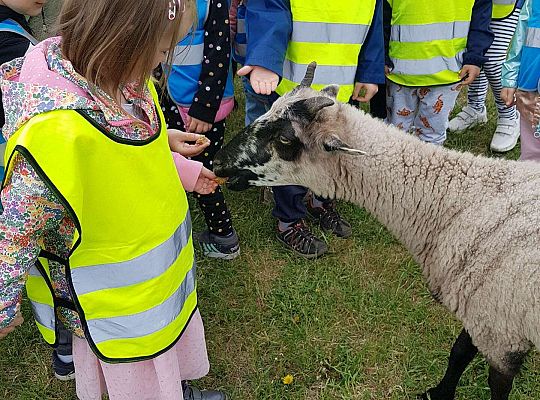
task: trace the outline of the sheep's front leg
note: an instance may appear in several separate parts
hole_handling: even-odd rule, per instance
[[[521,353],[510,353],[506,355],[507,364],[504,372],[490,364],[488,381],[491,393],[491,400],[508,400],[511,391],[514,378],[519,371],[525,359],[527,352]]]
[[[420,395],[418,399],[429,400],[453,400],[459,380],[465,369],[474,358],[478,350],[473,344],[470,335],[463,329],[453,345],[450,355],[447,370],[441,382],[435,387]]]

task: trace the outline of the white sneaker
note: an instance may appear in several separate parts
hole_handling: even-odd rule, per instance
[[[486,107],[485,106],[481,112],[479,112],[469,106],[465,106],[460,113],[457,114],[449,123],[448,129],[453,132],[457,132],[462,131],[480,124],[486,123],[488,119]]]
[[[491,150],[495,152],[506,152],[512,150],[516,145],[520,135],[520,116],[518,111],[517,120],[503,119],[499,119],[496,130],[493,136],[490,146]]]

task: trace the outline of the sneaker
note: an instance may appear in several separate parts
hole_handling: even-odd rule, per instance
[[[215,390],[200,390],[197,388],[189,385],[183,382],[183,396],[184,400],[227,400],[228,396],[224,392]]]
[[[67,381],[75,379],[75,370],[73,362],[66,363],[60,360],[55,349],[52,354],[52,364],[54,372],[56,378],[62,381]]]
[[[240,249],[238,236],[234,230],[232,235],[227,237],[219,236],[211,233],[207,230],[206,230],[198,234],[194,234],[194,238],[199,244],[204,256],[220,259],[228,260],[232,260],[240,255]]]
[[[481,112],[479,112],[469,106],[465,106],[460,113],[457,114],[449,123],[448,127],[449,131],[456,132],[462,131],[480,124],[486,123],[488,119],[486,107],[485,106]]]
[[[490,146],[491,150],[495,152],[506,152],[512,150],[516,145],[520,135],[520,119],[519,112],[516,120],[504,119],[498,119],[497,127],[493,136]]]
[[[351,237],[352,231],[351,225],[341,217],[336,208],[336,202],[325,203],[322,207],[314,207],[312,204],[312,197],[309,195],[307,202],[308,215],[319,222],[320,225],[323,230],[331,232],[337,236],[343,238]]]
[[[276,236],[279,241],[297,254],[309,259],[316,258],[326,253],[328,249],[326,243],[311,232],[303,220],[299,220],[299,221],[291,225],[286,229],[282,231],[278,229]]]

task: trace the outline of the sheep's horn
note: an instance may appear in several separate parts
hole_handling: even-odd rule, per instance
[[[300,86],[305,87],[310,87],[313,81],[314,77],[314,75],[317,64],[314,60],[308,66],[304,77],[300,84]]]

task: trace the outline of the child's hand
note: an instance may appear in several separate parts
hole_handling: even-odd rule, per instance
[[[263,67],[259,66],[252,66],[246,65],[237,71],[237,75],[241,76],[245,76],[250,74],[250,83],[255,93],[265,95],[269,95],[274,92],[279,82],[279,76],[275,73]]]
[[[19,309],[17,312],[15,318],[6,328],[2,329],[0,329],[0,339],[4,339],[7,335],[13,331],[24,322],[24,318],[22,316]]]
[[[463,85],[468,85],[472,83],[479,75],[481,71],[480,67],[479,67],[475,65],[464,65],[459,75],[460,78],[463,79],[461,83]]]
[[[174,129],[167,129],[169,145],[171,150],[180,154],[185,157],[193,157],[200,154],[205,148],[209,146],[211,142],[205,136],[194,133],[189,133]],[[187,142],[194,142],[192,144]]]
[[[510,107],[515,104],[515,97],[516,89],[514,88],[503,87],[501,91],[501,98],[507,107]]]
[[[188,127],[188,132],[199,133],[203,133],[208,132],[212,128],[212,124],[203,121],[193,117],[190,117]]]
[[[203,167],[196,183],[193,191],[200,194],[208,194],[212,193],[216,189],[218,185],[216,181],[215,182],[216,177],[214,173],[207,168]]]
[[[354,91],[352,97],[353,100],[358,101],[364,103],[369,102],[372,98],[378,91],[378,84],[362,83],[356,81]]]

